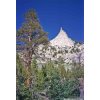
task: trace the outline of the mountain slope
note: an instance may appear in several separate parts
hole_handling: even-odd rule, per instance
[[[37,61],[40,65],[45,63],[49,61],[53,61],[54,62],[59,63],[61,59],[65,64],[70,64],[74,62],[79,63],[81,63],[83,66],[84,62],[84,45],[80,43],[77,42],[77,43],[70,39],[64,30],[63,31],[62,27],[58,35],[52,40],[51,40],[49,45],[48,46],[48,47],[43,46],[45,45],[40,45],[38,48],[38,54],[36,60],[37,58]]]

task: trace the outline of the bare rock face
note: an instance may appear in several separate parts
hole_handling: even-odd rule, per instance
[[[52,40],[50,42],[52,46],[56,46],[63,47],[67,46],[70,47],[74,46],[74,41],[73,41],[69,38],[67,34],[62,28],[63,27],[61,27],[60,31],[56,37]]]
[[[51,40],[49,45],[48,46],[48,47],[43,46],[45,45],[40,45],[38,48],[37,55],[38,53],[37,57],[37,61],[39,65],[44,64],[49,61],[52,61],[57,63],[58,61],[58,64],[60,60],[64,60],[62,61],[66,64],[70,64],[74,62],[79,63],[81,63],[83,66],[84,62],[84,44],[80,43],[77,42],[77,43],[70,39],[64,30],[61,28],[60,31],[56,37],[52,40]]]

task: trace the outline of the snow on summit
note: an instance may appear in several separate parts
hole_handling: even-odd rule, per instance
[[[70,47],[74,46],[74,41],[69,38],[67,34],[62,28],[62,26],[60,30],[60,31],[56,37],[50,41],[51,45],[53,46],[66,47],[66,46]]]

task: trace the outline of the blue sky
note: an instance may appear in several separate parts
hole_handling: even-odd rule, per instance
[[[28,11],[28,10],[32,8],[36,11],[40,22],[43,28],[47,33],[48,31],[48,35],[49,39],[53,39],[58,33],[60,29],[60,27],[64,27],[63,28],[67,33],[69,37],[76,41],[83,42],[84,40],[84,0],[16,0],[16,28],[18,29],[22,24],[24,20],[24,13]]]

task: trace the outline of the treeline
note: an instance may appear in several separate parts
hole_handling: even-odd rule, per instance
[[[63,100],[64,98],[75,97],[79,97],[80,95],[80,83],[79,79],[82,78],[83,78],[84,71],[82,65],[81,67],[77,66],[75,66],[70,70],[66,70],[62,63],[61,65],[60,63],[56,68],[55,65],[51,62],[49,62],[40,68],[39,67],[37,64],[35,59],[33,60],[32,61],[31,67],[27,70],[27,68],[21,64],[21,61],[18,55],[17,56],[17,77],[16,75],[17,81],[17,100],[47,100],[48,97],[48,100]],[[42,99],[45,98],[47,99]]]

